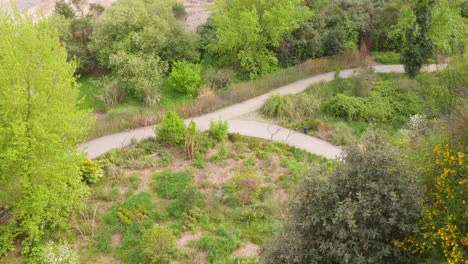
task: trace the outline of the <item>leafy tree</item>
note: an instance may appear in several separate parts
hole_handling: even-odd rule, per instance
[[[173,2],[162,0],[117,0],[97,21],[91,40],[90,48],[98,54],[100,64],[112,70],[114,78],[118,80],[126,93],[148,104],[157,104],[160,93],[163,77],[167,72],[171,63],[180,60],[194,61],[198,59],[197,46],[197,38],[194,33],[186,32],[181,21],[176,18],[173,12]]]
[[[404,65],[406,71],[411,78],[414,78],[419,72],[422,66],[433,54],[433,41],[430,39],[428,34],[432,23],[432,11],[435,1],[433,0],[417,0],[415,7],[415,22],[410,30],[406,32],[406,37],[407,43],[405,49],[403,50],[401,60]]]
[[[192,64],[185,61],[178,61],[173,64],[173,68],[168,80],[170,87],[175,90],[184,94],[196,97],[198,93],[199,88],[202,82],[202,69],[200,65],[196,64]]]
[[[83,156],[77,152],[77,143],[83,140],[90,125],[88,114],[77,107],[79,93],[73,76],[76,68],[76,63],[67,63],[67,55],[49,23],[45,19],[35,24],[30,17],[24,17],[16,11],[11,18],[0,14],[0,100],[0,187],[0,206],[10,212],[12,217],[6,224],[0,225],[0,255],[10,249],[16,236],[21,236],[23,240],[23,252],[30,253],[46,236],[51,237],[54,232],[63,231],[67,226],[70,212],[81,205],[81,199],[87,192],[86,186],[81,182],[80,167]]]
[[[346,150],[343,163],[339,164],[329,176],[321,172],[306,179],[292,203],[291,214],[283,234],[265,247],[264,263],[412,263],[408,254],[394,245],[408,235],[415,234],[420,210],[420,202],[418,196],[418,189],[412,181],[395,151],[389,147],[378,133],[371,131],[361,146],[354,146]]]
[[[178,116],[176,112],[172,111],[168,111],[164,116],[159,125],[155,129],[156,136],[159,141],[165,144],[172,146],[177,145],[184,141],[185,137],[186,127],[183,120]]]
[[[101,15],[105,8],[100,5],[95,3],[87,5],[85,1],[81,0],[67,1],[61,0],[56,2],[54,12],[56,15],[51,18],[51,22],[58,29],[61,41],[64,43],[67,50],[69,60],[76,59],[79,63],[77,70],[77,74],[88,74],[94,71],[97,66],[97,57],[89,50],[88,46],[93,28],[94,20]]]
[[[312,14],[307,7],[301,5],[302,0],[251,1],[249,0],[221,0],[215,2],[215,12],[213,16],[213,23],[217,29],[215,40],[210,44],[209,49],[220,56],[224,60],[226,64],[232,64],[237,66],[237,68],[251,75],[260,75],[269,71],[277,64],[277,60],[273,53],[268,47],[278,47],[286,34],[298,28],[300,22],[306,21]]]

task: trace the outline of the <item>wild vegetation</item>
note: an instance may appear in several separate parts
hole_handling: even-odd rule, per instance
[[[107,8],[81,0],[58,0],[53,15],[36,21],[14,9],[10,15],[0,11],[0,242],[0,263],[392,263],[468,263],[467,211],[468,93],[468,57],[466,50],[468,6],[465,1],[429,0],[354,1],[344,0],[277,0],[271,1],[215,0],[211,17],[195,31],[186,31],[184,5],[175,0],[117,0]],[[310,76],[335,71],[334,80],[317,84],[296,95],[270,97],[260,111],[263,119],[320,138],[343,147],[343,155],[335,160],[329,160],[290,146],[230,133],[229,122],[212,120],[207,131],[199,131],[195,122],[186,124],[182,118],[197,116],[245,100]],[[89,138],[154,124],[155,138],[133,142],[127,147],[113,150],[94,160],[89,160],[76,147]],[[376,73],[367,64],[403,64],[407,74]],[[424,65],[433,62],[447,63],[435,73],[420,72]],[[340,70],[358,67],[355,75],[345,79],[340,77]]]

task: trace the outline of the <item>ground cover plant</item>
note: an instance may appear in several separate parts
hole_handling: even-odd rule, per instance
[[[108,263],[119,260],[129,264],[138,261],[146,263],[169,263],[176,260],[182,263],[258,263],[259,247],[281,230],[285,202],[291,192],[299,185],[309,169],[315,166],[330,168],[334,163],[281,143],[274,143],[227,133],[226,126],[223,122],[212,122],[211,130],[200,135],[200,142],[196,149],[196,159],[192,160],[187,154],[183,145],[169,146],[155,139],[146,140],[123,149],[109,152],[100,159],[105,171],[104,177],[91,186],[91,194],[87,202],[88,208],[81,211],[75,219],[81,260]],[[155,248],[151,243],[161,245]]]

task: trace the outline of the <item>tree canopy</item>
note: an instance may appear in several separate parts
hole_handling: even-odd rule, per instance
[[[101,65],[112,70],[114,78],[118,80],[123,89],[129,96],[133,96],[149,105],[159,102],[162,79],[167,72],[171,63],[178,60],[184,60],[193,61],[198,59],[196,48],[198,42],[194,33],[186,32],[182,22],[175,17],[173,10],[174,1],[158,0],[118,0],[97,20],[93,34],[90,48],[97,53]]]
[[[378,133],[371,131],[363,145],[349,148],[346,152],[343,163],[334,168],[330,176],[320,171],[307,178],[293,200],[291,214],[284,233],[265,248],[264,263],[411,263],[410,256],[394,245],[395,241],[402,241],[406,236],[416,233],[421,201],[418,197],[418,189],[402,165],[396,152],[389,147]]]
[[[79,175],[79,165],[83,158],[77,149],[77,143],[83,140],[91,123],[87,112],[78,109],[77,105],[79,93],[74,76],[76,63],[67,63],[67,55],[53,29],[45,19],[34,25],[32,18],[15,13],[12,17],[0,15],[0,115],[0,207],[10,212],[12,217],[6,224],[0,225],[0,255],[10,248],[17,235],[23,236],[23,252],[30,252],[32,244],[42,241],[46,230],[50,231],[49,235],[60,230],[67,225],[71,211],[80,206],[82,197],[86,194],[87,190],[83,184]]]
[[[252,75],[257,75],[267,73],[279,62],[269,47],[278,47],[286,34],[299,27],[299,23],[306,21],[312,14],[308,8],[302,5],[303,0],[282,0],[268,1],[264,0],[260,1],[238,0],[220,0],[215,2],[213,19],[213,23],[217,29],[216,37],[208,48],[215,53],[223,60],[226,65],[233,64],[239,69],[244,71]]]

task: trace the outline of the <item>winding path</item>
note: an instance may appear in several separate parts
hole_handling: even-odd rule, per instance
[[[340,148],[320,139],[302,134],[285,128],[256,121],[235,120],[236,117],[259,110],[263,105],[269,96],[276,94],[282,95],[299,93],[305,91],[311,84],[315,84],[324,81],[330,81],[334,79],[335,72],[330,72],[301,80],[285,86],[278,88],[267,93],[250,99],[195,118],[186,119],[185,122],[189,123],[192,119],[200,130],[208,130],[210,120],[228,120],[230,132],[235,132],[243,135],[270,140],[277,142],[284,142],[288,144],[305,150],[311,153],[334,159],[342,152]],[[80,145],[78,149],[86,151],[88,158],[96,158],[105,153],[113,149],[122,148],[129,145],[133,139],[138,141],[155,136],[153,129],[153,125],[106,136],[89,141]],[[402,65],[379,65],[373,67],[377,73],[403,73],[404,69]],[[447,65],[428,65],[423,70],[429,72],[438,71]],[[350,69],[339,72],[342,78],[347,78],[353,75],[357,69]]]

